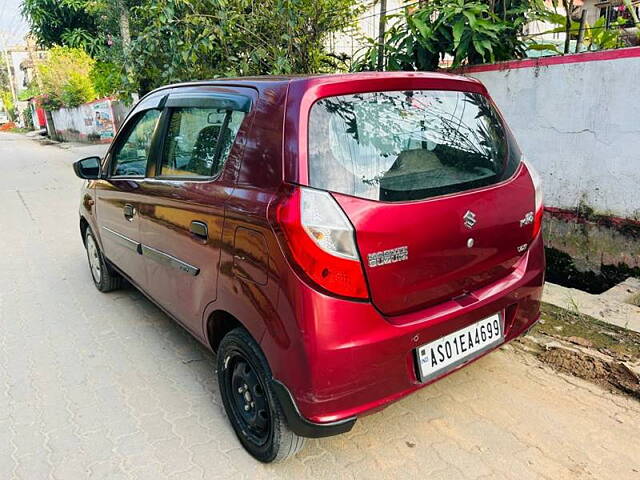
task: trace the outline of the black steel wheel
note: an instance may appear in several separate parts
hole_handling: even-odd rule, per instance
[[[246,450],[257,459],[265,463],[282,461],[296,454],[304,446],[304,438],[295,434],[287,427],[282,410],[271,387],[271,372],[264,356],[258,345],[244,329],[237,328],[231,331],[223,339],[218,350],[217,365],[220,390],[226,412],[237,436]]]
[[[235,351],[233,355],[229,357],[229,363],[227,368],[231,371],[231,379],[232,407],[234,415],[250,439],[257,445],[264,445],[270,436],[272,424],[268,401],[265,395],[265,389],[255,371],[241,353]]]

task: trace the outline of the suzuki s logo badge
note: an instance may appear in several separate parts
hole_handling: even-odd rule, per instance
[[[469,210],[464,214],[463,218],[464,224],[467,228],[472,228],[477,222],[476,214],[470,210]]]
[[[369,253],[368,256],[368,263],[369,267],[376,267],[392,263],[408,260],[408,246],[402,246],[396,248],[379,252]]]

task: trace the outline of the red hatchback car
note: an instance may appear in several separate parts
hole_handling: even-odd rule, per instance
[[[545,265],[541,235],[542,201],[538,178],[523,157],[512,135],[481,82],[462,77],[435,73],[368,73],[364,74],[229,79],[166,86],[146,95],[132,110],[104,158],[86,158],[73,165],[78,176],[88,180],[82,192],[80,227],[94,282],[100,291],[115,289],[125,277],[217,355],[217,376],[226,412],[242,444],[257,459],[267,462],[285,459],[302,448],[304,437],[322,437],[350,431],[358,417],[375,411],[452,372],[527,331],[538,320]]]

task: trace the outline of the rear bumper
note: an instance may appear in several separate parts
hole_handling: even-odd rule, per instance
[[[280,389],[279,396],[292,429],[301,435],[315,437],[332,435],[350,430],[357,417],[380,410],[389,404],[463,367],[487,353],[479,356],[438,377],[423,383],[418,379],[414,354],[415,348],[503,310],[505,317],[505,343],[525,333],[539,318],[540,302],[544,280],[544,254],[541,237],[537,237],[513,273],[500,281],[474,292],[472,301],[451,301],[403,316],[385,317],[371,303],[347,301],[323,295],[303,286],[297,286],[300,292],[295,302],[295,316],[303,321],[303,335],[299,342],[293,342],[283,363],[273,362],[272,369]],[[296,352],[297,363],[291,361],[292,347]]]

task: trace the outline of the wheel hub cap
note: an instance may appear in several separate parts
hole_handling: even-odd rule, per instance
[[[101,279],[101,264],[98,249],[92,236],[90,234],[87,238],[87,251],[88,259],[92,275],[96,283],[99,283]]]
[[[257,375],[249,363],[243,359],[238,358],[232,367],[231,379],[231,383],[233,398],[233,406],[248,436],[256,443],[264,443],[268,437],[270,425],[270,419],[268,402],[263,388],[259,380]]]

